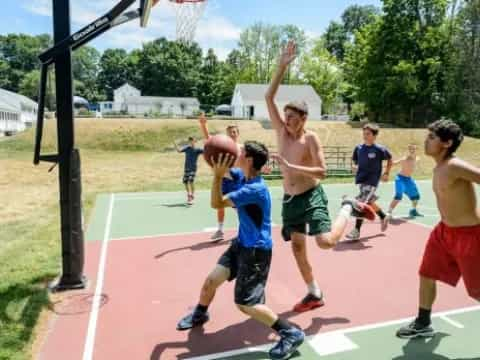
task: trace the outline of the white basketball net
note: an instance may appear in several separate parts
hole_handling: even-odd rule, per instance
[[[193,41],[195,35],[195,31],[199,20],[203,14],[206,4],[206,0],[170,0],[175,8],[176,12],[176,36],[178,41],[189,43]]]

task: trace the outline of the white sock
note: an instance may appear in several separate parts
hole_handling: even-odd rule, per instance
[[[317,284],[315,280],[308,284],[308,292],[315,296],[319,298],[321,297],[321,291]]]
[[[338,214],[338,216],[341,216],[347,219],[347,221],[350,217],[352,212],[352,205],[348,204],[344,204],[346,205],[343,205]]]
[[[223,232],[224,224],[222,223],[218,223],[218,230]]]

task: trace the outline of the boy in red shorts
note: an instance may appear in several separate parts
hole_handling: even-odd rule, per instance
[[[425,141],[425,153],[436,161],[433,178],[433,187],[442,221],[434,228],[427,243],[419,272],[420,276],[420,300],[418,316],[413,322],[397,331],[397,337],[404,338],[429,337],[434,336],[434,331],[431,325],[431,311],[436,295],[436,280],[455,286],[462,277],[469,295],[480,302],[480,212],[476,205],[476,198],[474,183],[480,184],[480,168],[471,165],[456,157],[454,153],[460,145],[463,139],[462,130],[457,124],[449,120],[440,120],[428,125],[429,132]]]

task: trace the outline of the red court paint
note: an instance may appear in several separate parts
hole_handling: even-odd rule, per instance
[[[202,282],[228,244],[224,242],[217,244],[210,243],[206,233],[185,236],[174,236],[133,240],[110,241],[109,245],[103,293],[108,296],[108,301],[99,311],[93,359],[180,359],[263,344],[275,339],[273,332],[240,313],[233,304],[233,284],[227,284],[219,290],[210,309],[211,319],[203,328],[182,332],[175,331],[176,322],[197,303]],[[309,239],[309,257],[319,283],[325,294],[326,306],[301,314],[291,312],[294,303],[305,295],[305,289],[291,253],[290,244],[282,241],[278,227],[274,231],[275,242],[273,260],[267,291],[267,304],[275,311],[304,329],[309,334],[414,316],[417,310],[418,268],[429,229],[406,223],[390,226],[385,235],[380,234],[379,224],[366,223],[361,234],[367,238],[357,243],[340,243],[335,250],[324,251],[316,247],[313,239]],[[67,353],[69,359],[81,359],[83,352],[77,339],[84,337],[88,321],[86,314],[75,316],[59,316],[53,325],[52,332],[42,352],[42,358],[51,360],[64,359]],[[462,285],[456,289],[440,285],[435,312],[477,304],[468,298]],[[87,259],[98,261],[98,244],[87,249]],[[89,264],[89,274],[96,274]],[[55,351],[59,345],[62,351]],[[73,351],[66,351],[69,346]]]

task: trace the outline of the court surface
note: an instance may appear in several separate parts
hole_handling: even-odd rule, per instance
[[[39,359],[237,359],[268,359],[268,350],[276,340],[275,333],[238,312],[233,303],[233,286],[229,283],[220,288],[210,308],[211,319],[204,327],[185,332],[175,330],[176,322],[196,305],[200,288],[205,277],[228,246],[228,240],[215,245],[208,240],[216,225],[215,212],[209,206],[209,191],[199,191],[193,206],[185,206],[185,192],[103,194],[98,197],[86,234],[86,273],[90,286],[84,291],[72,292],[52,305],[54,314],[49,325],[48,335],[39,355]],[[409,321],[417,313],[418,269],[426,240],[432,227],[439,219],[429,181],[419,181],[422,198],[419,209],[424,216],[412,220],[407,218],[410,203],[405,199],[396,209],[395,218],[385,233],[381,233],[379,222],[365,223],[360,242],[341,242],[335,249],[327,251],[317,248],[312,240],[309,244],[309,256],[317,279],[325,295],[326,306],[301,314],[291,312],[292,306],[305,295],[305,286],[296,267],[289,243],[285,243],[280,236],[281,188],[272,188],[274,253],[267,291],[267,304],[282,316],[305,330],[309,337],[292,358],[333,360],[388,359],[480,360],[479,332],[480,328],[480,305],[467,296],[462,281],[456,289],[439,283],[433,324],[438,332],[434,339],[406,341],[395,337],[395,330]],[[336,215],[342,194],[356,195],[356,188],[351,184],[325,185],[332,217]],[[379,203],[386,208],[393,194],[393,183],[381,184]],[[227,239],[234,236],[237,223],[235,211],[228,209],[226,216]]]

